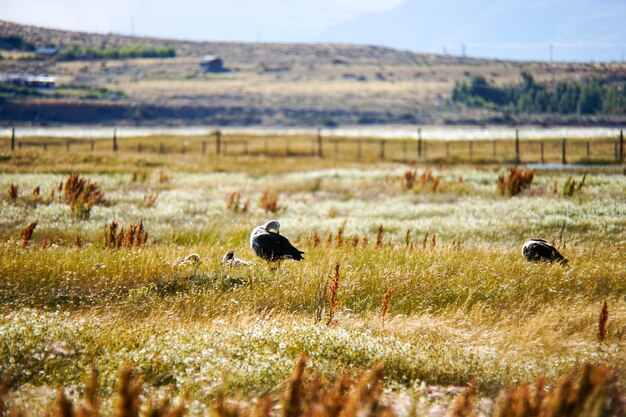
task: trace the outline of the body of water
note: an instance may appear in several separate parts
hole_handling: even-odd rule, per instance
[[[412,138],[417,139],[420,135],[423,139],[444,140],[476,140],[515,139],[517,129],[509,127],[452,127],[430,126],[417,127],[413,126],[374,126],[360,127],[322,128],[321,133],[324,137],[333,136],[339,137],[401,139]],[[64,126],[62,127],[18,127],[15,129],[17,138],[43,137],[84,138],[88,139],[112,137],[115,128],[119,138],[138,137],[145,137],[157,135],[188,136],[204,136],[214,134],[215,126],[169,127],[108,127]],[[552,127],[548,128],[528,127],[518,127],[520,139],[573,138],[603,139],[620,137],[620,129],[600,127]],[[220,129],[225,134],[270,135],[317,135],[318,128],[276,128],[254,127],[225,127]],[[11,128],[0,128],[0,138],[11,138]]]

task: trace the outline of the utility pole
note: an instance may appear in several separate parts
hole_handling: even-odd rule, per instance
[[[322,138],[321,129],[322,128],[318,127],[317,132],[317,155],[320,159],[321,158],[323,157],[322,142]]]
[[[553,44],[550,44],[549,47],[549,60],[551,64],[553,61]]]
[[[113,145],[112,147],[114,152],[116,152],[118,151],[117,134],[117,128],[114,128],[113,137]]]

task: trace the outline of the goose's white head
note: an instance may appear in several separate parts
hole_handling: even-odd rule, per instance
[[[277,220],[270,220],[265,224],[254,228],[250,236],[250,246],[253,247],[253,243],[256,237],[262,235],[270,233],[272,230],[279,234],[280,224]]]
[[[275,231],[273,232],[279,233],[280,225],[280,223],[276,220],[270,220],[265,225],[261,226],[268,232]]]

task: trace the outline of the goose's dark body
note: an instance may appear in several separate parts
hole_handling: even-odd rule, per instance
[[[304,252],[300,251],[291,244],[288,239],[278,233],[280,225],[277,221],[273,220],[262,226],[256,227],[252,232],[250,236],[250,245],[255,254],[266,261],[279,261],[285,259],[292,259],[298,261],[302,260]]]
[[[553,246],[544,239],[530,239],[523,245],[522,252],[523,256],[529,261],[557,262],[563,264],[567,264],[568,260],[563,257],[554,246]]]

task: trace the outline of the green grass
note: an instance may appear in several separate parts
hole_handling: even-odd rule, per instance
[[[563,186],[572,173],[538,172],[530,188],[515,198],[501,197],[495,183],[504,166],[433,166],[433,175],[442,177],[436,192],[426,185],[407,190],[404,185],[405,165],[348,163],[302,158],[277,159],[261,157],[204,159],[196,155],[114,155],[105,152],[31,153],[36,162],[27,164],[27,154],[10,154],[0,162],[0,277],[0,374],[11,373],[17,381],[8,399],[38,410],[58,383],[77,388],[92,363],[99,368],[106,395],[111,393],[120,364],[131,363],[144,375],[148,391],[157,393],[169,386],[175,396],[188,395],[195,405],[192,414],[201,414],[219,392],[246,397],[279,391],[300,353],[308,352],[312,368],[329,377],[357,372],[384,359],[387,385],[393,392],[417,397],[421,384],[464,385],[475,376],[483,395],[492,395],[511,384],[531,381],[541,371],[551,380],[585,361],[609,364],[623,382],[626,372],[623,344],[626,321],[626,260],[623,255],[626,241],[626,179],[590,170],[580,191],[564,196]],[[248,247],[249,231],[269,218],[281,220],[281,232],[307,253],[303,262],[285,262],[278,270],[255,258]],[[50,194],[73,171],[100,184],[108,203],[94,206],[87,220],[74,219],[68,206]],[[146,248],[112,250],[104,248],[104,229],[114,219],[124,226],[142,219],[150,236]],[[570,265],[528,264],[520,255],[521,244],[529,237],[554,238]],[[326,324],[328,306],[321,324],[314,321],[321,293],[337,261],[340,265],[339,309],[331,326]],[[267,215],[258,203],[263,189],[279,191],[279,213]],[[236,190],[251,203],[248,213],[234,213],[226,208],[227,195]],[[608,337],[601,345],[596,339],[599,313],[605,299],[609,306]],[[256,261],[252,266],[224,267],[218,261],[230,249],[240,258]],[[33,220],[39,220],[31,245],[23,249],[19,231]],[[197,266],[176,266],[173,262],[195,251],[203,261]],[[389,287],[392,297],[384,326],[381,320],[382,299]],[[9,201],[5,189],[11,182],[19,185],[18,201]],[[154,206],[144,205],[144,196],[159,192]],[[376,248],[376,233],[383,224],[383,246]],[[316,231],[322,240],[317,246],[312,239]],[[81,237],[82,247],[75,247],[76,235]],[[336,238],[343,227],[343,243]],[[30,193],[40,185],[40,196]]]
[[[7,85],[2,84],[0,87],[0,99],[15,99],[13,98],[23,99],[36,97],[59,98],[99,99],[110,99],[113,94],[118,98],[123,98],[127,96],[121,91],[112,91],[103,87],[93,87],[81,85],[61,85],[56,88],[44,90],[30,87]]]

